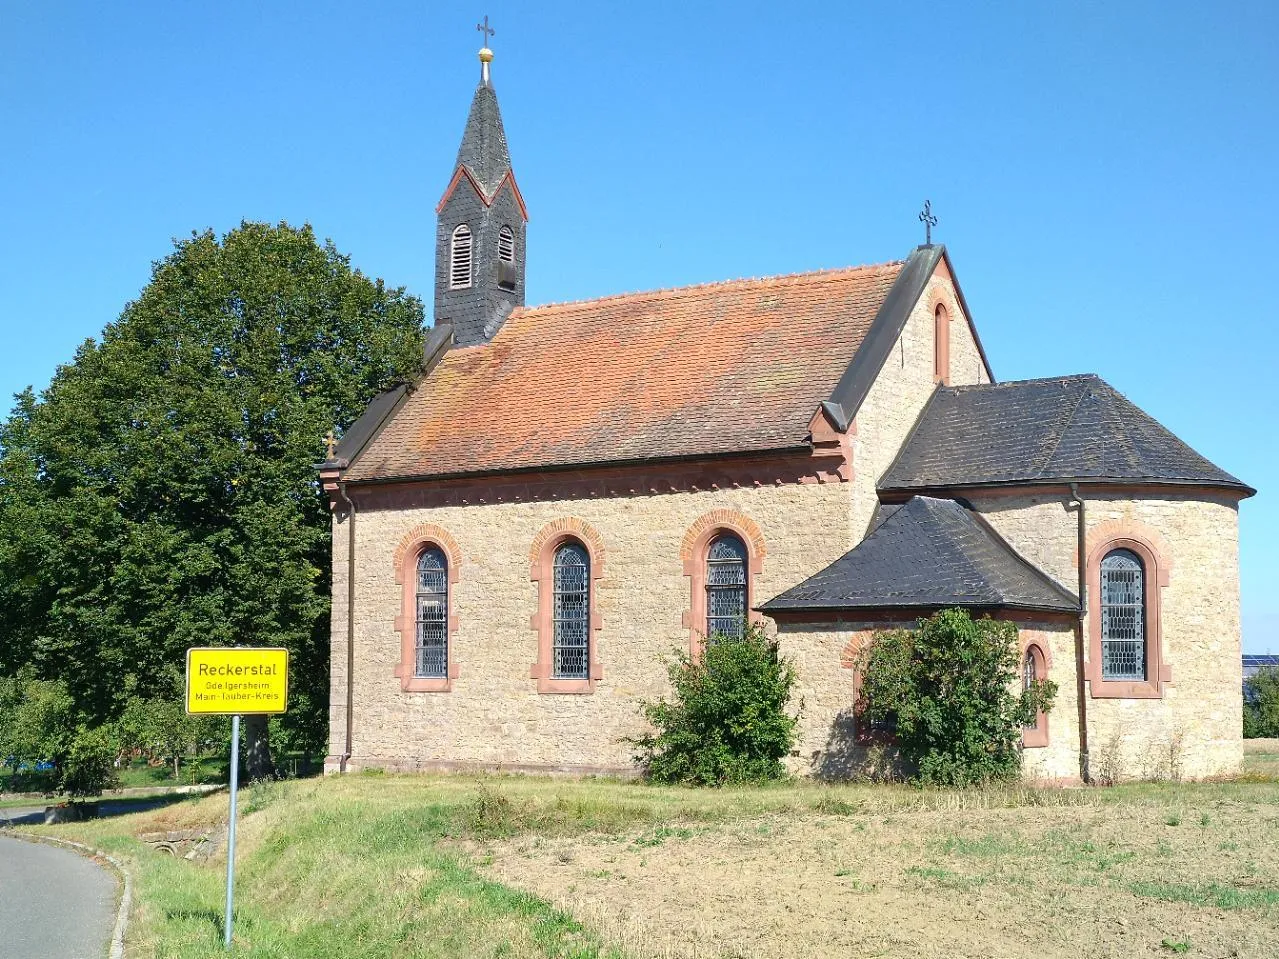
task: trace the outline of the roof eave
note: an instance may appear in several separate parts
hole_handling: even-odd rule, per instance
[[[351,486],[365,486],[440,482],[464,479],[473,480],[502,476],[527,475],[542,473],[556,473],[579,472],[587,470],[644,466],[660,466],[711,460],[746,459],[763,456],[811,456],[812,444],[806,444],[715,453],[700,453],[669,457],[640,458],[581,462],[562,464],[543,464],[528,466],[429,474],[409,474],[381,477],[353,478],[348,481]]]
[[[1248,498],[1256,494],[1257,490],[1243,483],[1214,482],[1196,479],[1097,477],[1054,477],[1050,478],[1024,478],[979,482],[942,482],[908,486],[900,485],[878,486],[877,491],[882,502],[903,501],[915,496],[940,494],[948,498],[959,496],[967,491],[1031,489],[1077,486],[1120,490],[1143,487],[1197,488],[1227,492]]]

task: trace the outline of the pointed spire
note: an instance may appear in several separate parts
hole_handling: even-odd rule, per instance
[[[481,63],[481,80],[476,89],[457,158],[457,164],[464,166],[487,194],[491,196],[511,167],[510,158],[496,94],[491,84],[490,67],[493,57],[493,51],[486,46],[478,52]],[[477,29],[486,29],[487,17],[484,25],[477,25]]]

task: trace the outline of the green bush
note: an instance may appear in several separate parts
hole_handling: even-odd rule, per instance
[[[120,751],[114,726],[91,728],[78,723],[73,701],[64,684],[58,681],[38,680],[25,673],[15,677],[0,678],[0,759],[14,769],[14,789],[34,788],[65,793],[77,798],[97,795],[114,782],[114,762]]]
[[[652,781],[693,785],[720,785],[771,780],[786,776],[782,760],[794,747],[797,718],[786,711],[796,676],[792,664],[779,657],[777,647],[758,626],[750,626],[740,638],[716,637],[707,643],[698,661],[680,652],[668,670],[674,690],[673,699],[643,703],[642,711],[656,733],[627,741],[636,748],[635,757]]]
[[[1279,667],[1266,667],[1244,680],[1243,731],[1244,738],[1270,738],[1279,737]]]
[[[130,697],[117,723],[124,749],[141,751],[150,760],[172,763],[174,781],[181,781],[181,757],[198,755],[209,741],[216,741],[226,737],[222,728],[226,723],[218,717],[188,715],[183,704],[176,698],[148,698]]]
[[[108,725],[91,728],[83,726],[79,727],[60,766],[59,791],[75,798],[98,796],[106,789],[116,785],[114,762],[119,753],[119,744],[115,726]]]
[[[1038,710],[1049,710],[1057,688],[1051,680],[1037,680],[1028,691],[1022,689],[1018,633],[1014,624],[985,618],[975,621],[963,609],[948,609],[919,622],[918,628],[878,632],[863,653],[860,664],[862,681],[858,711],[862,721],[893,725],[906,772],[922,784],[965,786],[1017,778],[1020,771],[1020,740],[1022,728],[1034,722]]]

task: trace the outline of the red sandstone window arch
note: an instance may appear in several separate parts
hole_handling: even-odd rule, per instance
[[[395,579],[401,587],[401,608],[393,623],[401,638],[400,658],[394,672],[404,692],[449,692],[460,673],[456,644],[458,621],[454,604],[455,587],[460,577],[461,554],[456,542],[445,530],[433,524],[424,524],[413,529],[402,539],[394,554]]]
[[[937,304],[934,313],[934,381],[948,386],[950,377],[950,321],[949,314],[944,304]]]
[[[1029,688],[1030,682],[1047,680],[1049,662],[1044,647],[1034,640],[1024,646],[1022,664],[1022,689]],[[1037,714],[1034,724],[1026,727],[1022,734],[1023,747],[1028,748],[1047,747],[1049,738],[1047,715],[1041,710]]]
[[[1162,589],[1169,583],[1170,563],[1165,552],[1158,547],[1159,538],[1130,523],[1104,524],[1090,533],[1087,561],[1089,654],[1086,671],[1092,698],[1162,698],[1164,685],[1171,682],[1171,667],[1165,663],[1161,622]]]
[[[737,549],[744,551],[742,565],[741,602],[746,622],[761,623],[764,617],[750,609],[756,595],[755,580],[762,571],[766,550],[762,534],[757,524],[747,516],[734,510],[722,509],[703,515],[686,531],[681,548],[683,570],[690,583],[690,605],[683,618],[683,625],[690,630],[690,654],[695,658],[699,656],[709,632],[714,632],[712,612],[723,612],[711,609],[712,602],[729,599],[728,576],[712,574],[713,566],[721,574],[729,573],[729,555]],[[713,559],[711,553],[718,545],[717,556]],[[713,578],[725,580],[721,583],[712,583]]]
[[[530,678],[537,680],[537,692],[545,694],[590,694],[605,674],[599,658],[600,632],[604,622],[599,611],[598,587],[603,575],[604,552],[602,539],[592,526],[574,517],[549,523],[535,538],[530,550],[530,579],[537,584],[538,606],[529,623],[537,635],[537,657],[530,669]]]

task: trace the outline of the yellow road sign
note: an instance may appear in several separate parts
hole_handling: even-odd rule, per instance
[[[288,650],[283,648],[205,648],[187,649],[186,711],[190,714],[273,714],[286,712],[288,684]]]

